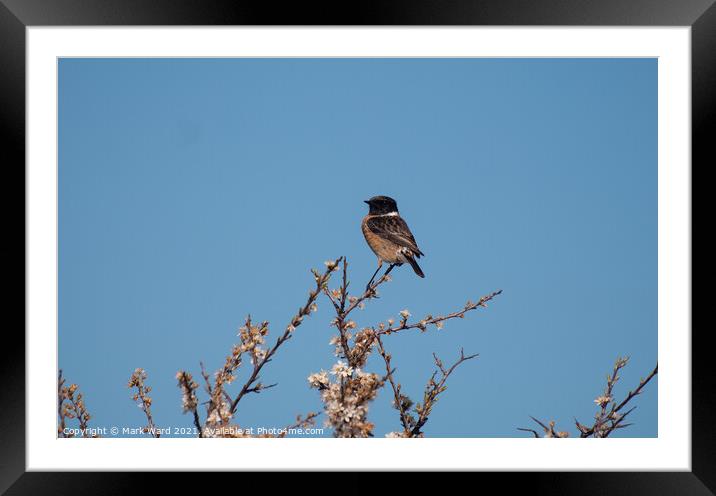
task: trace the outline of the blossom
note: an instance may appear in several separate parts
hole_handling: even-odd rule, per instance
[[[411,316],[411,315],[407,309],[405,309],[400,311],[400,315],[404,318],[402,319],[406,319]]]
[[[341,414],[343,421],[347,423],[351,421],[352,418],[357,417],[359,412],[357,408],[353,406],[347,406],[342,409]]]
[[[351,376],[353,372],[353,368],[346,365],[343,361],[339,361],[332,367],[331,374],[335,375],[341,378],[347,378]]]
[[[222,423],[228,423],[233,416],[230,410],[230,406],[223,397],[222,397],[218,405],[212,409],[210,413],[207,417],[206,423],[209,425],[214,425]]]
[[[180,371],[175,375],[182,392],[182,409],[184,413],[195,410],[197,408],[198,402],[195,391],[199,386],[194,381],[190,373],[184,371]]]
[[[309,375],[307,380],[308,380],[310,387],[319,389],[325,387],[327,387],[329,383],[329,379],[327,371],[321,370],[320,372]]]

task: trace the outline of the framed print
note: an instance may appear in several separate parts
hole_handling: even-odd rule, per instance
[[[691,164],[712,154],[705,134],[714,106],[716,9],[710,1],[613,3],[474,3],[395,2],[366,7],[350,19],[317,7],[276,11],[248,4],[182,2],[137,9],[127,1],[93,5],[2,1],[4,139],[15,164],[25,163],[25,336],[7,347],[1,488],[11,494],[38,493],[46,486],[73,493],[91,487],[131,487],[138,471],[520,471],[532,487],[559,492],[710,494],[713,488],[712,376],[706,367],[704,338],[691,325]]]

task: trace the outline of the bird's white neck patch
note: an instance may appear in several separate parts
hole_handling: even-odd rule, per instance
[[[389,213],[377,215],[380,216],[397,216],[399,215],[398,212],[389,212]]]

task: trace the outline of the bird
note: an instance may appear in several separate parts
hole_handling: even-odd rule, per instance
[[[393,198],[386,196],[376,196],[363,201],[369,205],[369,212],[363,219],[361,223],[362,232],[369,246],[378,258],[378,267],[366,287],[367,292],[384,262],[391,264],[384,275],[388,274],[395,266],[400,266],[404,263],[410,264],[416,274],[422,278],[426,277],[415,259],[425,255],[418,247],[417,243],[405,220],[399,215],[397,203]]]

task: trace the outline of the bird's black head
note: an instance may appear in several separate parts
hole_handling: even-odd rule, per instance
[[[374,215],[381,215],[395,212],[396,214],[398,211],[397,204],[395,200],[389,197],[385,196],[376,196],[364,201],[369,205],[369,214]]]

